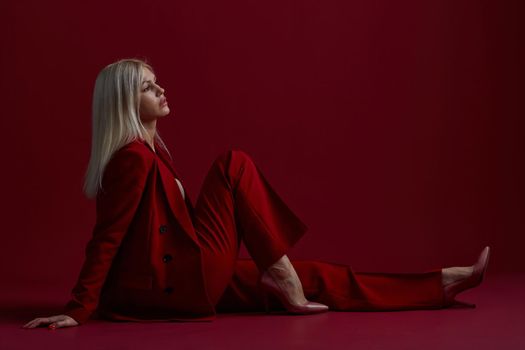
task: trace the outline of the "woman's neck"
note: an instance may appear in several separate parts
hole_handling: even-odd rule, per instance
[[[155,137],[156,133],[156,120],[154,120],[147,122],[143,122],[143,126],[144,126],[147,132],[147,140],[146,140],[153,150],[155,151],[154,142]]]

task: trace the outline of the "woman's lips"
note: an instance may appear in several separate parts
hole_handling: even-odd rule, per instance
[[[161,102],[160,106],[163,107],[167,105],[168,104],[167,100],[163,100],[165,101]]]

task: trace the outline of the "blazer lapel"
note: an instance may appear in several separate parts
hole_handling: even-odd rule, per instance
[[[158,169],[169,204],[171,211],[183,229],[195,243],[200,244],[194,228],[192,220],[193,206],[185,188],[185,198],[182,197],[182,194],[174,178],[180,179],[171,162],[168,158],[169,156],[163,151],[159,145],[156,149],[160,159],[158,166]]]
[[[163,148],[159,145],[156,148],[158,154],[164,163],[175,176],[176,178],[180,179],[180,177],[178,173],[176,172],[171,160],[170,160],[169,156]]]
[[[176,171],[170,156],[169,155],[160,145],[157,145],[156,149],[160,158],[161,158],[163,162],[169,169],[178,180],[182,182],[181,178],[179,175]],[[184,199],[190,210],[190,212],[192,212],[194,208],[193,204],[189,195],[188,194],[187,188],[183,187],[186,194]]]

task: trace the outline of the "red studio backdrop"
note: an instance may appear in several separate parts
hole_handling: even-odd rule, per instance
[[[82,186],[91,140],[91,99],[96,74],[107,64],[125,57],[145,58],[151,63],[170,103],[171,113],[157,125],[172,154],[189,194],[194,202],[205,174],[214,158],[222,151],[235,147],[249,153],[273,187],[310,228],[307,234],[289,254],[293,258],[327,260],[351,265],[356,271],[421,271],[436,267],[472,264],[485,244],[494,248],[490,270],[497,272],[524,271],[525,211],[524,5],[522,1],[418,1],[267,0],[95,1],[88,2],[7,0],[0,5],[2,33],[1,91],[3,131],[0,273],[9,284],[60,283],[69,290],[76,279],[94,223],[94,202],[83,197]]]

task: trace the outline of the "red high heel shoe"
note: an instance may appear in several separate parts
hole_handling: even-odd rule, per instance
[[[459,293],[471,288],[478,286],[482,281],[488,264],[490,253],[490,249],[487,245],[481,253],[476,263],[473,267],[473,273],[468,277],[448,284],[444,286],[444,306],[451,306],[460,305],[473,308],[477,305],[454,300],[455,296]]]
[[[266,312],[269,313],[269,307],[268,292],[276,296],[289,313],[296,314],[313,314],[328,311],[328,306],[320,303],[308,301],[302,305],[293,304],[281,288],[275,281],[271,275],[264,271],[259,281],[259,289],[262,295]]]

